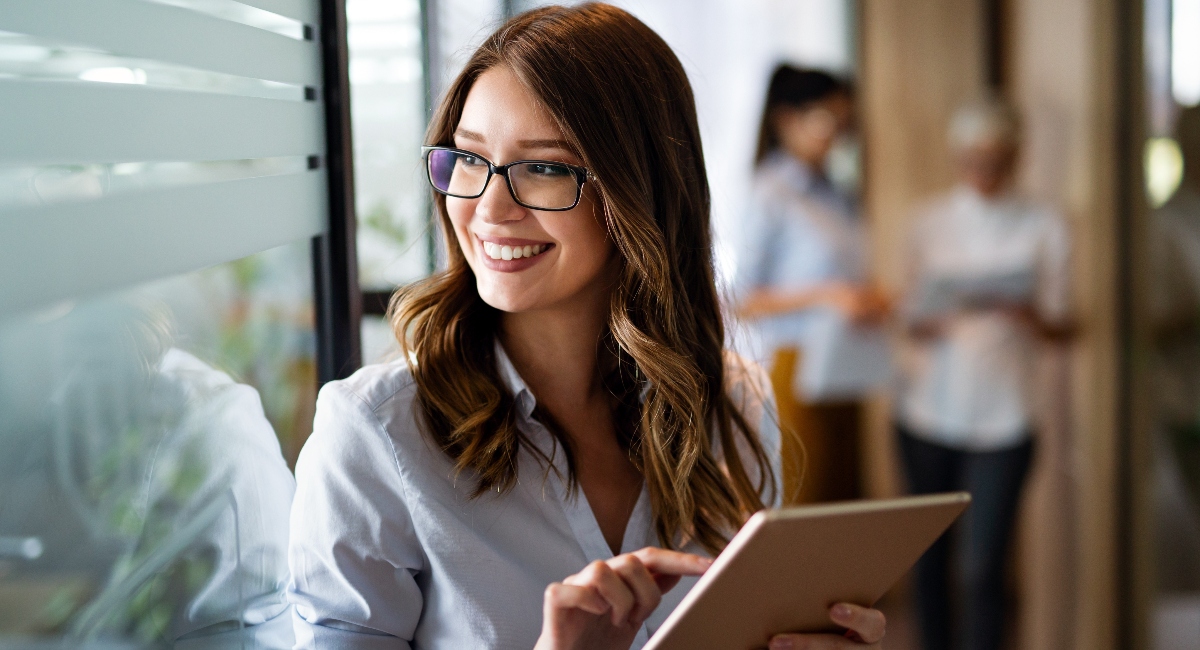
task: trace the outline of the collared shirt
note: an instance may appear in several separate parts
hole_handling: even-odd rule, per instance
[[[471,498],[472,476],[456,475],[451,460],[417,426],[416,388],[406,363],[400,361],[363,368],[348,379],[327,384],[320,392],[313,432],[296,465],[297,490],[292,511],[289,560],[292,572],[289,597],[294,606],[298,648],[390,649],[533,648],[541,631],[544,588],[581,570],[592,561],[614,557],[581,489],[571,494],[559,476],[540,464],[529,449],[520,451],[517,486],[510,492]],[[778,459],[779,435],[768,383],[763,373],[729,357],[726,366],[730,395],[751,423],[760,423],[760,435],[770,458]],[[535,397],[497,344],[497,366],[518,407],[517,425],[532,443],[547,453],[565,477],[565,460],[548,431],[532,417]],[[644,487],[625,530],[621,553],[659,544],[653,525],[648,493]],[[696,581],[687,577],[668,593],[640,631],[632,647],[641,648]],[[683,550],[703,553],[695,544]]]
[[[853,204],[826,180],[794,157],[778,151],[769,155],[756,170],[749,205],[743,223],[734,288],[740,298],[758,288],[801,291],[832,281],[859,283],[866,279],[866,232]],[[817,308],[758,319],[754,328],[762,339],[756,357],[763,359],[775,348],[789,345],[805,349],[821,343],[814,333],[829,315]],[[817,351],[809,349],[806,354],[813,357],[820,356]]]
[[[1006,448],[1023,442],[1031,427],[1039,341],[1031,327],[1014,316],[994,311],[955,312],[956,306],[947,304],[947,329],[942,336],[922,341],[911,341],[905,351],[898,405],[900,420],[922,438],[951,447],[982,451]],[[1000,284],[1003,278],[1026,278],[1020,299],[1035,310],[1043,321],[1060,324],[1068,319],[1070,274],[1068,229],[1063,219],[1051,210],[1011,194],[989,200],[966,188],[959,188],[931,204],[913,224],[907,254],[908,289],[906,311],[926,309],[913,304],[921,301],[922,288],[960,281]]]

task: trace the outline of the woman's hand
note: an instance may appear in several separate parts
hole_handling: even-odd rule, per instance
[[[886,630],[886,621],[883,613],[877,610],[846,603],[839,603],[830,608],[830,618],[835,624],[848,629],[844,635],[828,634],[780,634],[773,637],[769,645],[769,650],[858,650],[879,649]]]
[[[544,598],[543,630],[534,650],[628,649],[642,624],[658,605],[663,594],[673,588],[683,575],[700,575],[712,564],[711,560],[700,556],[653,548],[646,548],[604,561],[594,561],[578,573],[547,587]]]
[[[822,290],[825,301],[839,311],[848,320],[857,324],[877,324],[886,319],[891,309],[891,303],[885,294],[875,287],[839,282],[827,284]]]
[[[752,291],[739,308],[739,314],[745,318],[760,318],[806,310],[815,307],[830,307],[837,310],[848,320],[857,324],[877,324],[887,319],[892,308],[890,299],[881,291],[873,286],[834,281],[799,290],[762,288]]]

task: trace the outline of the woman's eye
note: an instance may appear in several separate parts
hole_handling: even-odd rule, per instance
[[[466,155],[462,155],[460,158],[461,164],[464,166],[480,166],[485,164],[481,158],[473,156]]]
[[[561,165],[545,164],[530,164],[529,170],[532,175],[551,176],[564,176],[570,174],[570,170],[566,167]]]

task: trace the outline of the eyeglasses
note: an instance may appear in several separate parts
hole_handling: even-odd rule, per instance
[[[585,168],[565,163],[539,160],[521,160],[498,166],[473,152],[446,147],[422,147],[422,153],[426,160],[427,177],[430,184],[436,191],[447,196],[468,199],[478,198],[484,193],[493,175],[504,176],[514,202],[526,208],[547,211],[563,211],[572,209],[578,204],[584,184],[591,175]]]

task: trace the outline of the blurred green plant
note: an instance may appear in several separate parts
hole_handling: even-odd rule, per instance
[[[364,227],[374,231],[385,237],[400,247],[407,245],[410,235],[406,226],[402,221],[396,219],[389,203],[384,200],[379,200],[373,204],[371,208],[363,214],[359,215],[359,223]]]

